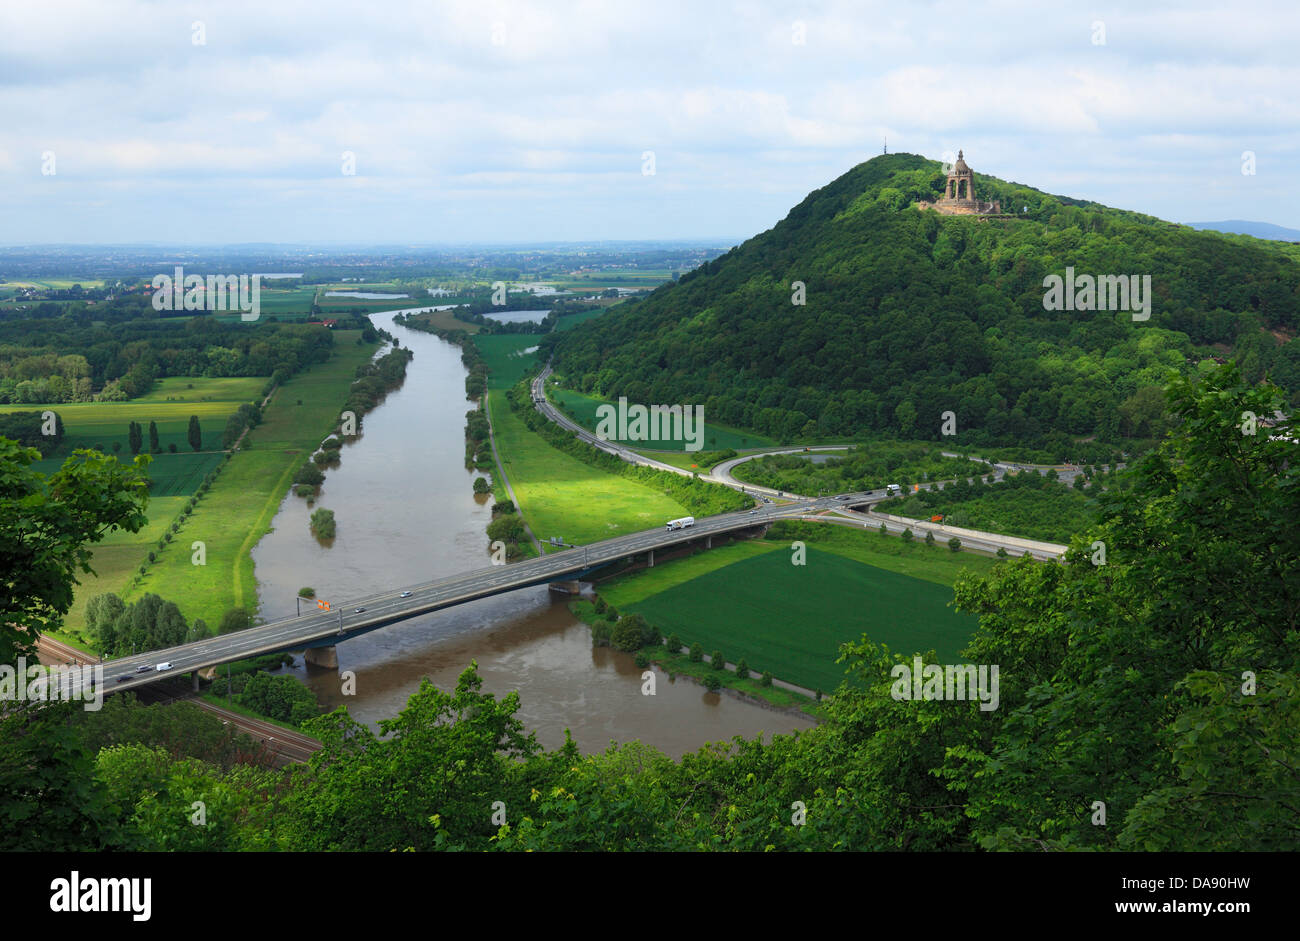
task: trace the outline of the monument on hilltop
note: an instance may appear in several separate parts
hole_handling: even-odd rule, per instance
[[[973,172],[964,160],[963,152],[959,150],[957,158],[947,176],[944,196],[934,202],[922,201],[917,204],[919,209],[933,209],[944,214],[959,215],[1001,215],[1000,201],[982,202],[976,198]]]

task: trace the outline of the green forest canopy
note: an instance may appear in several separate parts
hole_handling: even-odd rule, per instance
[[[703,403],[707,419],[786,440],[879,433],[938,439],[943,411],[956,413],[960,446],[1009,445],[1050,449],[1063,458],[1096,459],[1074,442],[1094,436],[1103,444],[1158,437],[1162,427],[1160,390],[1171,371],[1190,372],[1215,357],[1235,356],[1251,382],[1268,375],[1295,399],[1300,391],[1300,342],[1294,339],[1300,313],[1300,248],[1192,229],[977,174],[977,194],[1016,211],[1015,219],[980,219],[917,210],[915,202],[940,196],[945,178],[940,164],[908,153],[874,157],[806,197],[781,223],[639,301],[626,302],[596,321],[542,339],[544,354],[553,349],[558,371],[581,392],[645,403]],[[1079,274],[1151,275],[1154,298],[1150,320],[1135,323],[1130,312],[1045,311],[1043,278],[1071,267]],[[806,284],[806,304],[792,304],[794,281]]]

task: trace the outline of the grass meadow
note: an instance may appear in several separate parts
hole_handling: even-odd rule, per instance
[[[298,467],[334,427],[358,365],[371,359],[376,347],[354,345],[360,331],[339,331],[332,359],[290,379],[276,391],[265,411],[262,423],[248,434],[248,449],[235,453],[173,539],[160,551],[156,544],[180,510],[192,490],[212,466],[219,464],[223,454],[155,454],[151,471],[156,482],[147,512],[149,523],[139,534],[115,533],[93,548],[92,564],[98,576],[83,578],[61,636],[74,642],[83,623],[85,603],[96,594],[113,590],[130,602],[151,591],[177,603],[187,620],[202,617],[213,629],[226,609],[236,606],[257,608],[258,598],[250,551],[267,531]],[[168,379],[146,397],[131,403],[95,403],[96,407],[119,410],[103,423],[124,425],[121,406],[154,409],[175,408],[186,416],[202,406],[224,406],[228,411],[255,396],[265,378],[214,380]],[[183,495],[160,495],[160,469]],[[205,565],[192,564],[193,542],[204,542]],[[132,578],[151,550],[157,557],[137,583]],[[74,432],[64,406],[60,406],[70,436]],[[202,401],[203,396],[230,397],[224,402]],[[96,424],[88,418],[79,425],[84,432]]]
[[[555,448],[531,430],[510,409],[503,391],[491,390],[488,397],[493,426],[504,472],[509,478],[528,524],[543,543],[551,536],[562,536],[567,542],[581,544],[661,525],[667,520],[687,515],[687,510],[676,501],[643,484],[595,468]]]

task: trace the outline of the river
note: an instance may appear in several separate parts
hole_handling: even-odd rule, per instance
[[[520,717],[548,748],[562,744],[566,727],[583,752],[601,751],[612,742],[639,739],[677,757],[708,742],[809,728],[812,721],[707,691],[692,681],[657,675],[656,696],[643,696],[641,674],[630,654],[591,646],[589,629],[567,610],[567,598],[540,586],[477,601],[371,632],[337,646],[339,670],[356,674],[356,695],[343,696],[338,672],[305,665],[299,656],[291,669],[328,709],[345,703],[354,718],[372,725],[398,713],[426,675],[440,689],[450,690],[469,662],[476,659],[484,690],[500,697],[517,688],[521,698]],[[294,615],[298,588],[311,585],[322,599],[338,601],[489,565],[485,528],[490,519],[489,497],[472,494],[473,473],[464,468],[464,414],[475,405],[465,399],[460,349],[434,336],[395,325],[391,311],[371,314],[372,323],[389,331],[415,353],[403,385],[362,420],[362,435],[342,448],[342,465],[329,470],[317,505],[335,511],[338,533],[328,548],[309,534],[307,501],[290,494],[279,509],[271,532],[253,549],[263,619]]]

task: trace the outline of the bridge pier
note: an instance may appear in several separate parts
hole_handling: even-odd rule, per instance
[[[576,596],[581,594],[581,586],[580,581],[576,579],[564,580],[550,582],[548,586],[549,590]]]
[[[307,664],[324,668],[337,669],[338,665],[337,651],[334,645],[319,647],[307,648],[304,653],[304,659]]]
[[[647,567],[654,567],[654,550],[649,550],[647,558]]]
[[[712,549],[712,536],[711,534],[706,537],[706,549]]]
[[[199,692],[200,687],[199,682],[200,678],[199,673],[197,670],[191,673],[192,681],[192,688],[194,692]]]

